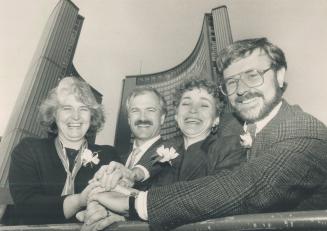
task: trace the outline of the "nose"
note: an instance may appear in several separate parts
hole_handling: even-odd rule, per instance
[[[189,108],[190,113],[197,113],[198,111],[198,105],[193,105],[195,104],[191,105],[190,110]]]
[[[146,112],[145,111],[141,111],[140,114],[140,118],[143,122],[145,120],[146,116]]]
[[[74,110],[73,115],[73,119],[75,120],[79,120],[80,116],[80,114],[79,110]]]
[[[249,88],[242,80],[241,78],[238,82],[237,91],[237,95],[244,95],[249,89]]]

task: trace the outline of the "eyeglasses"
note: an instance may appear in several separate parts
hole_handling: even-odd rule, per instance
[[[253,69],[231,76],[224,81],[219,87],[221,91],[225,96],[229,96],[233,94],[237,91],[239,84],[240,79],[244,84],[250,88],[261,86],[264,82],[264,75],[267,71],[271,69],[271,67],[268,68],[264,70],[259,70]]]

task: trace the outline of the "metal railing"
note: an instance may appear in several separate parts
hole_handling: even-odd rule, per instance
[[[266,231],[279,230],[284,231],[288,230],[299,231],[327,231],[327,210],[318,210],[316,211],[283,212],[277,213],[251,214],[249,215],[240,215],[221,218],[208,220],[191,224],[184,225],[175,229],[175,231],[209,231]],[[40,225],[18,226],[0,226],[0,231],[25,231],[29,230],[38,231],[52,231],[56,230],[77,231],[81,229],[81,224],[55,224],[53,225]],[[138,221],[130,221],[126,222],[119,222],[108,227],[105,231],[149,231],[149,226],[147,223]]]

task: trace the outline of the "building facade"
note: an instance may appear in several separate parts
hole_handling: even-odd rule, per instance
[[[38,119],[38,108],[40,104],[48,94],[49,90],[55,87],[60,79],[66,76],[75,76],[81,79],[72,62],[83,23],[84,19],[78,12],[79,10],[77,6],[69,0],[60,0],[52,12],[47,22],[25,78],[17,100],[3,136],[0,144],[0,194],[4,195],[1,190],[8,190],[4,187],[6,183],[9,169],[10,155],[14,147],[18,144],[21,139],[28,136],[37,137],[46,137],[47,133],[41,126]],[[92,89],[94,94],[99,103],[102,101],[102,95],[93,88]],[[0,205],[1,203],[1,195],[0,197]]]
[[[132,90],[137,87],[143,86],[147,86],[155,88],[163,95],[168,105],[168,113],[164,125],[162,126],[161,133],[163,139],[168,139],[180,134],[174,119],[173,96],[176,87],[186,80],[195,77],[218,81],[216,61],[218,52],[232,42],[232,36],[227,9],[224,5],[212,10],[211,13],[205,14],[202,27],[198,41],[194,49],[188,57],[180,64],[170,69],[158,73],[128,76],[123,81],[123,85],[120,108],[116,129],[115,142],[115,146],[120,153],[127,153],[133,138],[127,122],[127,111],[125,105],[126,99]]]

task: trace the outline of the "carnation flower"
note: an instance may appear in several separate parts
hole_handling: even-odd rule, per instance
[[[173,147],[167,148],[163,147],[165,146],[163,145],[156,150],[157,154],[155,157],[157,161],[162,163],[167,162],[169,162],[170,165],[172,165],[171,160],[176,158],[179,155]]]
[[[96,165],[100,162],[98,161],[100,161],[98,157],[98,152],[96,152],[92,153],[92,151],[88,149],[86,149],[82,152],[81,157],[82,163],[84,167],[88,165],[89,163],[91,166]]]
[[[243,147],[247,148],[251,148],[252,146],[253,141],[250,133],[248,132],[245,133],[241,135],[240,136],[241,139],[240,143]]]

